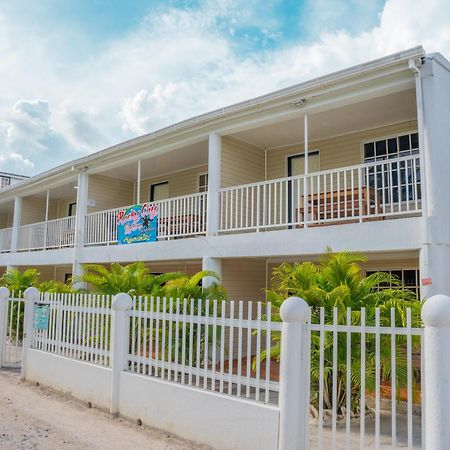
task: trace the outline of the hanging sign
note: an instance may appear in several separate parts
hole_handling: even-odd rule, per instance
[[[153,242],[157,240],[158,218],[158,206],[145,203],[134,205],[126,209],[120,210],[117,215],[117,238],[118,244],[126,244],[148,242]]]
[[[50,305],[48,304],[38,303],[34,305],[34,329],[41,330],[47,330],[49,325]]]

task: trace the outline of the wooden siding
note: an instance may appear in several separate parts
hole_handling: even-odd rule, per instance
[[[264,150],[252,145],[244,143],[235,139],[226,137],[222,139],[221,166],[221,187],[227,187],[264,180],[265,172],[265,163]]]
[[[264,290],[266,283],[266,263],[264,259],[258,259],[242,258],[240,259],[224,259],[222,264],[223,284],[227,291],[229,300],[257,301],[261,301],[265,300],[265,295]]]
[[[323,139],[309,142],[309,151],[319,150],[320,166],[320,170],[324,170],[360,164],[362,161],[362,154],[361,145],[363,141],[370,140],[414,130],[418,127],[416,121],[410,121],[398,124],[386,126],[349,134],[328,139]],[[302,144],[267,151],[267,179],[275,179],[287,176],[287,157],[291,155],[300,154],[304,152],[304,146]]]
[[[95,201],[95,207],[88,207],[88,212],[95,212],[130,205],[134,203],[134,184],[133,182],[105,176],[97,175],[93,175],[89,177],[89,198]],[[66,208],[66,215],[67,213],[67,206]]]
[[[199,175],[208,171],[208,165],[203,165],[198,167],[176,172],[158,177],[144,179],[141,183],[141,201],[150,201],[150,185],[165,182],[169,182],[169,197],[175,197],[197,193],[198,191],[198,181]]]
[[[22,201],[21,221],[21,225],[25,225],[45,221],[46,201],[46,197],[25,197]],[[59,202],[55,199],[50,199],[49,204],[49,221],[58,217],[58,206]]]

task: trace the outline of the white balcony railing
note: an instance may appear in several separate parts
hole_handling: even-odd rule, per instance
[[[220,194],[220,231],[224,232],[237,231],[274,229],[278,228],[315,226],[336,223],[346,223],[379,220],[394,216],[405,216],[418,214],[421,210],[420,160],[418,156],[411,156],[319,172],[306,175],[290,177],[221,189]]]
[[[20,226],[19,229],[17,251],[32,250],[37,250],[70,247],[74,245],[75,227],[75,217],[71,216],[58,219]]]
[[[5,252],[9,252],[11,248],[12,230],[12,228],[6,228],[4,229],[0,229],[0,252],[4,253]]]
[[[168,239],[180,237],[188,237],[206,233],[206,212],[207,192],[171,198],[151,203],[158,206],[158,239]],[[86,245],[105,245],[117,243],[117,213],[128,207],[122,207],[88,214],[86,217],[86,230],[85,241]]]

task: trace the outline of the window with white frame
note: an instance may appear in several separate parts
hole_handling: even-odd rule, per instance
[[[0,189],[3,188],[10,186],[11,182],[11,178],[6,176],[1,176],[0,179]]]
[[[368,177],[367,184],[371,187],[376,188],[385,203],[396,203],[408,200],[415,200],[417,194],[417,200],[421,200],[420,171],[418,167],[413,171],[414,163],[413,159],[406,161],[397,161],[386,164],[378,164],[368,169]],[[371,163],[390,160],[419,154],[419,140],[417,131],[410,133],[374,140],[363,144],[363,163]]]
[[[199,174],[198,181],[198,192],[207,192],[208,188],[208,173],[201,173],[203,174]]]
[[[420,299],[420,278],[419,269],[391,269],[387,270],[365,270],[365,275],[367,276],[372,274],[376,272],[383,272],[388,274],[397,278],[401,281],[405,288],[414,292],[417,298]],[[383,283],[376,287],[380,290],[390,288],[395,286],[389,283]]]

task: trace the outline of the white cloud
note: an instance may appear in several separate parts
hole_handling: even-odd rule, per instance
[[[26,170],[34,170],[34,163],[22,155],[18,153],[10,153],[6,155],[0,155],[0,167],[7,165],[9,173],[10,172],[21,174]]]
[[[99,46],[83,60],[78,55],[76,65],[73,60],[74,50],[71,46],[71,30],[67,29],[67,41],[59,28],[54,32],[47,27],[35,28],[24,31],[0,15],[0,47],[2,54],[0,77],[10,88],[0,93],[0,119],[2,134],[0,138],[0,167],[7,169],[13,167],[13,159],[8,155],[15,154],[34,164],[37,171],[142,133],[148,132],[194,115],[358,63],[419,44],[430,52],[439,51],[450,57],[450,3],[443,0],[387,0],[375,27],[361,32],[337,30],[330,26],[316,27],[313,41],[295,43],[253,54],[242,54],[232,37],[236,24],[242,21],[260,26],[262,34],[271,34],[258,17],[256,4],[252,9],[242,7],[243,2],[227,0],[216,2],[205,0],[196,8],[154,10],[134,31],[105,46]],[[23,163],[23,171],[32,172],[30,164]],[[321,6],[329,4],[329,0],[321,0]],[[266,22],[273,27],[277,19]]]

